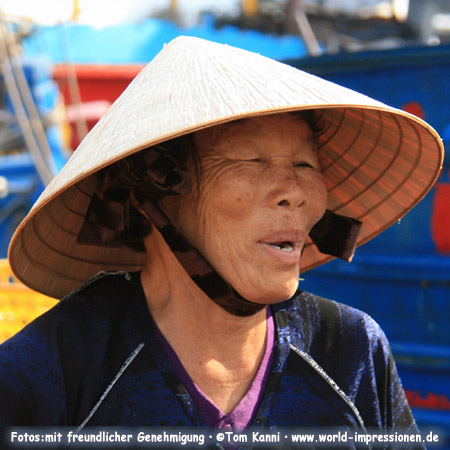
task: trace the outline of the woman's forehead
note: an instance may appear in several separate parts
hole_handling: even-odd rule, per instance
[[[307,122],[301,115],[289,113],[284,113],[243,119],[216,126],[196,133],[196,143],[199,149],[208,149],[226,144],[231,144],[248,141],[252,141],[266,138],[279,133],[284,139],[303,140],[311,140],[312,136],[312,132]]]

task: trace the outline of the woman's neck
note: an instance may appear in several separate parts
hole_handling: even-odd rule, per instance
[[[157,231],[153,230],[152,235],[146,240],[147,262],[142,272],[142,282],[149,309],[158,327],[178,356],[189,375],[205,394],[223,411],[227,413],[231,412],[248,390],[259,367],[264,353],[266,341],[266,311],[263,310],[251,316],[241,317],[232,315],[210,300],[192,281]]]

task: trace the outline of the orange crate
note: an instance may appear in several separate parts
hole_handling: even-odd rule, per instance
[[[57,303],[57,300],[36,292],[30,289],[21,283],[13,276],[7,260],[0,260],[0,342],[4,341],[22,329],[23,327]]]

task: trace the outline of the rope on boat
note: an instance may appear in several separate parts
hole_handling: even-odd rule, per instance
[[[33,99],[22,68],[19,64],[14,64],[11,52],[11,47],[15,48],[17,44],[14,41],[8,42],[8,29],[3,14],[0,10],[0,47],[1,69],[5,81],[5,85],[12,103],[17,120],[27,146],[35,164],[38,173],[44,185],[48,184],[56,173],[51,155],[51,152],[39,114],[35,103]]]

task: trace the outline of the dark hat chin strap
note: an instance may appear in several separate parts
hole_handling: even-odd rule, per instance
[[[226,282],[203,256],[183,235],[158,206],[158,200],[167,195],[181,195],[190,192],[192,184],[190,172],[166,151],[153,149],[122,160],[98,174],[98,183],[93,195],[77,239],[78,243],[82,244],[112,247],[121,247],[125,245],[137,251],[145,251],[141,238],[135,239],[136,230],[141,226],[142,236],[149,234],[152,226],[157,228],[176,257],[197,286],[213,301],[231,314],[242,316],[250,316],[263,309],[267,305],[254,303],[245,299]],[[354,253],[361,222],[327,210],[322,218],[313,228],[309,234],[320,252],[350,261]],[[142,225],[142,218],[131,202],[131,192],[139,203],[151,223]]]
[[[230,284],[225,281],[201,254],[184,236],[173,224],[163,212],[156,203],[144,196],[140,195],[136,191],[136,196],[147,217],[151,218],[151,222],[158,230],[180,263],[197,286],[215,303],[230,313],[239,316],[247,316],[252,315],[263,309],[267,305],[250,302],[242,297],[234,290]]]

